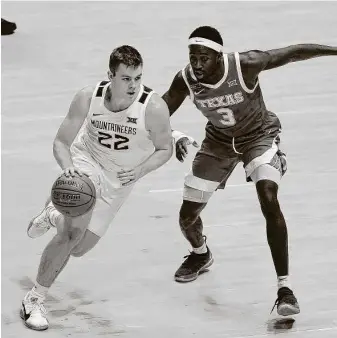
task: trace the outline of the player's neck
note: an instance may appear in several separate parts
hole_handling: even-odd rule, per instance
[[[114,91],[112,86],[110,85],[107,90],[106,93],[104,100],[104,105],[109,111],[117,113],[118,112],[125,110],[131,106],[137,97],[139,92],[135,94],[134,98],[130,100],[128,97],[118,97],[118,95],[114,95]]]

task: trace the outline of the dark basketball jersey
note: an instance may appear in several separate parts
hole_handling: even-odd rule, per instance
[[[261,90],[258,81],[252,89],[247,88],[242,75],[239,57],[239,53],[233,53],[229,54],[224,54],[224,66],[225,72],[223,78],[216,84],[206,84],[199,82],[193,73],[192,67],[188,64],[182,71],[183,77],[189,89],[191,99],[197,107],[209,121],[208,126],[212,128],[216,133],[230,138],[244,136],[262,128],[265,120],[275,119],[277,125],[279,122],[277,116],[266,109]]]

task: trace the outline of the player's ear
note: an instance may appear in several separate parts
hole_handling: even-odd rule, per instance
[[[114,75],[109,69],[107,73],[107,74],[110,81],[113,79]]]
[[[218,63],[222,62],[223,57],[223,53],[221,52],[217,54],[216,61]]]

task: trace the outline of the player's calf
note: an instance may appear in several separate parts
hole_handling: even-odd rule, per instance
[[[177,282],[189,282],[195,280],[201,272],[205,271],[210,266],[213,264],[213,258],[211,253],[206,244],[206,237],[202,234],[203,228],[202,220],[199,215],[206,205],[206,203],[200,203],[187,200],[184,199],[182,206],[181,206],[179,218],[180,227],[185,237],[190,243],[193,249],[189,256],[184,256],[185,260],[176,272],[174,277]]]

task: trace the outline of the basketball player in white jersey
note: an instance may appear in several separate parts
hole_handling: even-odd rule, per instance
[[[72,255],[79,258],[92,249],[107,230],[114,217],[130,193],[135,183],[146,174],[158,168],[168,161],[172,154],[172,138],[167,105],[159,95],[142,84],[142,57],[136,49],[125,45],[115,49],[110,56],[108,76],[110,81],[101,81],[97,86],[84,88],[75,95],[68,113],[60,127],[54,142],[54,157],[66,175],[85,174],[89,176],[96,188],[96,203],[90,212],[80,217],[72,218],[60,214],[53,206],[49,199],[43,211],[30,222],[27,235],[34,238],[42,235],[52,227],[57,227],[57,233],[43,252],[35,284],[32,290],[27,293],[22,303],[21,316],[27,326],[35,330],[45,330],[49,325],[43,303],[49,289]]]
[[[223,41],[221,35],[214,27],[202,26],[192,32],[188,41],[190,63],[177,73],[169,89],[163,96],[172,115],[188,96],[203,115],[208,119],[205,138],[193,161],[191,172],[186,176],[182,204],[179,216],[181,231],[194,249],[174,274],[177,282],[189,282],[195,280],[201,272],[213,264],[213,258],[203,235],[203,224],[200,215],[214,192],[225,187],[226,182],[237,165],[243,163],[247,181],[254,181],[262,212],[266,220],[267,237],[277,276],[278,294],[276,304],[279,315],[292,315],[300,312],[300,308],[291,288],[289,274],[287,227],[278,200],[278,187],[282,177],[286,170],[286,158],[279,148],[281,124],[277,116],[266,108],[259,83],[260,72],[294,62],[321,56],[337,55],[337,47],[312,44],[303,44],[265,51],[253,50],[242,53],[223,53]],[[187,152],[186,145],[192,142],[184,135],[174,132],[177,158],[182,162]]]

